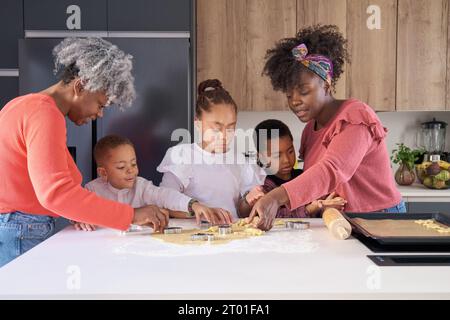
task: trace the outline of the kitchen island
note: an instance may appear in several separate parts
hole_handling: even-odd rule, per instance
[[[450,299],[450,267],[379,267],[366,257],[371,251],[353,237],[347,240],[335,240],[320,219],[309,219],[311,226],[310,230],[296,231],[273,230],[260,237],[237,241],[221,246],[208,245],[184,248],[160,242],[149,235],[123,236],[117,230],[101,229],[94,232],[76,231],[70,226],[0,269],[0,299],[28,298],[51,299],[94,299],[98,298],[117,299],[282,299]],[[171,226],[178,225],[187,228],[194,226],[193,220],[171,220]]]

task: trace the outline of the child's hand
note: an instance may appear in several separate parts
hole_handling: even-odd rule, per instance
[[[261,186],[255,186],[245,197],[245,198],[250,207],[254,207],[253,206],[256,202],[258,200],[266,194],[263,191],[263,187]]]
[[[322,209],[330,208],[334,208],[341,211],[344,211],[344,207],[347,202],[344,198],[337,196],[336,198],[336,194],[337,193],[333,192],[324,200],[319,200]]]
[[[347,201],[341,197],[336,197],[336,192],[332,192],[326,199],[322,200],[316,200],[312,202],[308,205],[306,206],[306,210],[308,211],[311,216],[315,216],[320,210],[324,210],[327,208],[334,208],[338,210],[343,211],[346,203],[347,203]]]
[[[96,230],[96,226],[91,224],[84,223],[78,222],[73,222],[73,224],[76,230],[81,231],[94,231]]]
[[[200,224],[201,220],[206,220],[213,224],[231,224],[232,220],[231,213],[226,210],[219,208],[211,208],[199,202],[195,202],[192,206],[192,210],[194,211],[196,218],[198,224]]]

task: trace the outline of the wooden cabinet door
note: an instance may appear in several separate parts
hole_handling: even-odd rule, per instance
[[[448,13],[447,20],[448,25],[447,32],[447,59],[446,74],[447,78],[446,89],[446,110],[450,110],[450,7],[449,3],[447,3],[448,9],[447,7]]]
[[[447,31],[448,25],[448,0],[398,0],[398,29],[397,52],[397,110],[445,110],[446,102]]]
[[[243,110],[262,111],[275,110],[288,110],[287,101],[284,93],[274,91],[268,77],[261,75],[265,62],[265,56],[267,50],[274,47],[276,42],[283,38],[292,37],[296,34],[296,0],[247,0],[247,41],[246,56],[241,59],[246,59],[247,67],[247,98],[246,105],[241,108]]]
[[[347,34],[347,0],[297,0],[297,30],[312,25],[320,23],[321,24],[332,24],[337,25],[339,29],[346,38]],[[347,63],[344,67],[344,72],[336,84],[336,92],[334,96],[339,99],[347,98],[346,87],[346,75],[348,66]]]
[[[348,97],[355,97],[366,103],[377,111],[395,111],[396,95],[395,88],[396,80],[397,6],[397,0],[347,0],[347,31],[348,47],[351,58],[351,62],[346,71],[346,81]],[[368,29],[372,24],[372,17],[380,19],[380,28]]]
[[[217,78],[222,81],[223,85],[230,93],[239,107],[241,108],[246,105],[247,87],[247,67],[245,58],[247,37],[246,32],[246,15],[247,1],[237,0],[197,0],[197,86],[202,80],[213,78]]]

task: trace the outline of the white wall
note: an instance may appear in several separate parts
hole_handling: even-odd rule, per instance
[[[402,142],[413,148],[417,147],[416,142],[417,132],[420,127],[420,123],[432,120],[434,116],[438,120],[447,122],[450,126],[450,111],[445,111],[441,112],[381,112],[377,113],[384,126],[388,129],[387,146],[390,154],[395,147],[395,144]],[[299,150],[301,133],[305,125],[298,120],[296,116],[289,111],[275,111],[271,112],[239,112],[237,127],[246,130],[253,128],[261,121],[272,118],[280,120],[287,124],[291,130],[294,137],[294,144],[297,151]],[[450,151],[450,129],[448,126],[447,130],[446,147],[446,151]],[[244,152],[246,148],[244,144],[238,144],[238,149]]]
[[[436,120],[445,121],[450,125],[450,111],[445,111],[443,112],[380,112],[378,115],[384,126],[388,128],[388,132],[387,145],[390,152],[395,148],[395,144],[402,142],[411,147],[418,147],[416,143],[417,133],[421,123],[424,122],[433,120],[433,116]],[[446,151],[450,151],[450,128],[447,126],[446,143]]]

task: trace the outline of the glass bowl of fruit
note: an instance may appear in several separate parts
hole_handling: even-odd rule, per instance
[[[419,181],[425,186],[431,189],[446,189],[450,188],[450,163],[443,161],[437,161],[435,162],[424,162],[415,166],[416,173]]]

